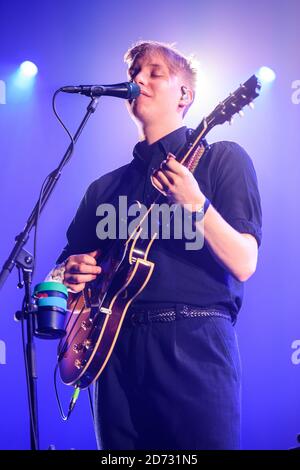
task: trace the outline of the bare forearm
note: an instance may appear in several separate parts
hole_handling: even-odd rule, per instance
[[[63,283],[64,281],[65,263],[61,263],[61,264],[56,265],[48,274],[45,280],[46,281],[53,281]]]
[[[241,281],[245,281],[252,275],[256,268],[258,246],[255,238],[251,235],[247,233],[240,233],[230,226],[216,210],[210,205],[206,213],[203,227],[203,220],[196,223],[198,229],[204,236],[211,250],[216,258],[230,271]],[[167,159],[162,162],[160,169],[153,172],[152,177],[152,183],[159,191],[168,196],[169,201],[178,203],[186,207],[188,211],[193,211],[198,210],[204,205],[205,197],[192,173],[171,154],[168,154]]]
[[[254,272],[256,268],[257,258],[257,244],[255,238],[248,234],[242,234],[229,225],[220,214],[210,205],[202,222],[197,222],[197,228],[203,232],[205,239],[214,255],[218,260],[222,264],[240,281],[246,281]]]

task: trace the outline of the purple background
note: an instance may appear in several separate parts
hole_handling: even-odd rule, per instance
[[[222,99],[262,65],[268,65],[276,71],[277,79],[273,84],[265,86],[254,111],[246,110],[244,119],[236,118],[233,127],[225,125],[214,130],[209,137],[210,142],[223,139],[238,141],[253,158],[259,180],[264,216],[263,241],[257,273],[247,282],[244,303],[237,326],[243,365],[243,406],[242,435],[243,449],[285,449],[295,445],[296,434],[300,431],[300,366],[292,363],[292,354],[299,363],[299,355],[292,348],[293,341],[300,339],[298,297],[299,287],[299,160],[300,137],[299,128],[300,106],[292,103],[292,81],[300,79],[299,48],[299,1],[244,1],[239,0],[202,2],[186,0],[112,2],[90,1],[50,1],[11,2],[1,6],[0,49],[0,79],[7,83],[7,103],[0,106],[0,176],[1,266],[12,247],[14,236],[21,230],[37,197],[42,180],[58,163],[68,143],[67,137],[55,119],[51,109],[51,97],[56,88],[68,84],[93,83],[115,83],[126,79],[123,53],[137,39],[151,39],[173,42],[185,53],[195,53],[201,65],[201,87],[194,107],[187,116],[186,125],[193,127]],[[81,137],[70,165],[66,168],[59,184],[40,220],[36,282],[40,282],[51,268],[65,241],[65,232],[83,194],[89,183],[100,175],[129,161],[137,136],[135,125],[129,118],[123,101],[104,97]],[[0,364],[0,449],[29,449],[27,399],[21,342],[21,327],[13,321],[13,313],[20,307],[22,295],[16,288],[17,274],[15,269],[0,293],[0,338],[6,345],[6,364]],[[86,392],[82,393],[71,420],[67,423],[61,422],[55,399],[52,379],[56,356],[56,343],[37,340],[39,411],[41,448],[47,448],[51,443],[60,449],[94,449],[95,441]],[[17,94],[10,77],[22,61],[27,59],[34,61],[40,68],[31,97]],[[58,98],[58,107],[64,120],[72,130],[76,129],[89,100],[82,96],[65,95]],[[66,408],[72,389],[61,385],[61,391]]]

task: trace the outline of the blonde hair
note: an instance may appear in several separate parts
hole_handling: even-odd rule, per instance
[[[171,73],[176,75],[181,74],[184,78],[188,86],[193,92],[193,98],[195,94],[197,82],[197,77],[198,73],[196,61],[192,56],[187,57],[180,52],[174,47],[174,43],[170,44],[156,41],[138,41],[125,52],[124,60],[128,67],[128,71],[130,78],[137,60],[146,56],[156,53],[162,56],[166,63]],[[185,108],[184,115],[185,115],[192,103]]]

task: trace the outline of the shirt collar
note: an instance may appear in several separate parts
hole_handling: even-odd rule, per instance
[[[165,158],[169,152],[176,154],[182,146],[186,143],[187,137],[187,126],[182,126],[163,137],[157,141],[149,145],[146,140],[141,141],[136,144],[133,150],[133,157],[143,161],[143,162],[148,163],[150,160],[152,155],[158,153],[163,153]]]

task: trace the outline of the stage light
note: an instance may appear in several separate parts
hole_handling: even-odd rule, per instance
[[[29,61],[24,61],[20,66],[20,74],[25,77],[31,78],[35,76],[38,72],[38,68],[37,67],[33,62]]]
[[[9,83],[10,97],[10,102],[18,102],[25,101],[31,98],[33,92],[36,79],[38,71],[38,68],[33,62],[26,60],[19,65],[15,71],[10,77],[8,83]]]
[[[259,70],[258,72],[258,76],[263,83],[270,83],[276,79],[276,75],[274,71],[270,68],[266,66],[262,66]]]

